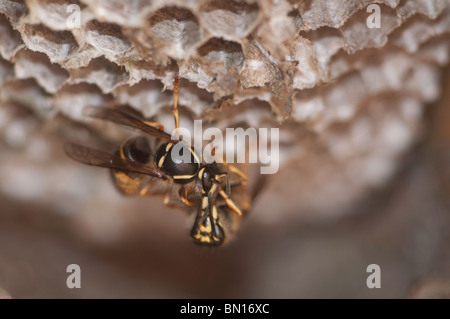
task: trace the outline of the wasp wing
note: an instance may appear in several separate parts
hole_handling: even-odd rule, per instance
[[[83,111],[84,114],[90,117],[106,120],[114,123],[134,128],[148,134],[164,140],[171,140],[171,135],[147,124],[138,117],[132,114],[116,109],[103,108],[93,107],[86,107]]]
[[[106,152],[94,149],[74,143],[66,143],[64,150],[68,156],[77,161],[88,165],[104,167],[112,169],[129,171],[131,172],[148,175],[163,179],[167,179],[170,177],[162,171],[149,165],[137,162],[133,162],[122,158],[119,156]]]

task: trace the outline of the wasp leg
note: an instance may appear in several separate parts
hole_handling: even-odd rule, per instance
[[[226,194],[229,195],[230,195],[231,189],[230,183],[229,180],[228,175],[227,173],[225,178],[226,180]]]
[[[168,192],[164,194],[163,204],[167,207],[172,208],[178,208],[181,207],[172,201],[171,203],[171,194],[172,193]]]
[[[171,208],[175,208],[180,207],[180,205],[174,204],[171,200],[171,194],[169,191],[165,190],[151,190],[151,184],[149,183],[139,191],[139,195],[142,196],[148,197],[159,196],[164,196],[163,200],[163,204],[167,207]]]
[[[167,193],[163,191],[149,191],[149,186],[145,186],[139,193],[139,196],[144,196],[148,197],[157,196],[165,195]]]
[[[159,130],[164,132],[164,125],[157,122],[147,121],[142,121],[146,124],[155,128],[159,129]]]
[[[181,203],[177,203],[173,201],[171,197],[171,193],[170,192],[166,192],[168,193],[165,193],[163,203],[166,207],[173,208],[181,208],[183,207]]]
[[[231,190],[230,182],[229,181],[228,175],[225,171],[225,173],[217,174],[214,179],[218,182],[218,185],[220,185],[222,177],[223,178],[225,178],[226,192],[227,195],[229,195]]]
[[[242,212],[236,205],[232,199],[225,193],[223,189],[221,189],[220,188],[219,193],[225,201],[228,207],[232,210],[237,214],[240,216],[242,216]]]
[[[140,196],[150,196],[154,194],[149,194],[148,191],[150,187],[150,186],[148,183],[144,188],[143,187],[139,193]]]
[[[231,191],[231,186],[235,186],[246,183],[246,179],[247,177],[241,172],[245,177],[245,180],[242,180],[231,185],[229,181],[228,174],[224,173],[220,175],[216,175],[215,178],[218,183],[219,191],[219,193],[225,201],[228,207],[231,209],[240,216],[242,216],[242,212],[237,206],[234,202],[229,196],[229,195]],[[219,184],[221,178],[225,178],[225,182],[226,186],[225,191],[223,189]]]
[[[230,195],[231,191],[231,188],[237,186],[241,185],[245,185],[248,181],[247,176],[243,173],[240,171],[238,171],[242,174],[237,174],[242,177],[244,179],[230,183],[229,178],[229,174],[227,173],[223,173],[220,175],[216,175],[215,179],[216,179],[219,183],[221,178],[225,178],[225,190],[227,195]]]
[[[243,184],[246,184],[248,182],[248,178],[246,174],[240,170],[235,166],[231,164],[225,162],[220,164],[227,166],[227,167],[229,170],[229,171],[239,176],[243,179]]]
[[[192,202],[188,199],[188,190],[187,188],[183,186],[179,191],[179,195],[183,203],[187,205],[188,206],[193,206],[196,204]]]
[[[174,87],[174,97],[173,108],[173,112],[175,123],[175,127],[177,130],[178,133],[179,123],[179,115],[177,102],[178,100],[178,94],[179,82],[179,78],[180,77],[176,76],[173,83]]]
[[[164,206],[165,205],[169,207],[170,199],[170,194],[168,193],[166,193],[164,197],[164,201],[163,199]]]

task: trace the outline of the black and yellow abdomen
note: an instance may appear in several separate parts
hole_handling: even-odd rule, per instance
[[[149,142],[145,137],[140,136],[129,139],[119,147],[121,148],[115,153],[123,159],[135,162],[143,163],[147,163],[152,160],[152,151]],[[148,178],[146,175],[118,170],[111,169],[111,175],[114,183],[120,192],[125,195],[138,195],[148,182]]]

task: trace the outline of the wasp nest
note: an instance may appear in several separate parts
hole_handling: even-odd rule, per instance
[[[286,0],[236,1],[202,0],[195,1],[95,0],[90,1],[34,0],[22,1],[0,0],[0,129],[3,147],[1,172],[1,190],[10,196],[35,201],[52,201],[49,194],[65,198],[64,210],[80,210],[79,200],[90,192],[85,180],[95,183],[89,174],[80,173],[84,168],[73,165],[73,173],[65,166],[54,163],[60,146],[43,137],[52,129],[67,137],[78,130],[66,121],[85,122],[81,109],[87,105],[126,104],[162,122],[162,109],[170,107],[173,78],[177,75],[182,79],[179,98],[182,108],[194,118],[205,118],[220,127],[243,125],[257,127],[280,127],[280,169],[278,177],[273,177],[260,201],[259,216],[264,220],[272,220],[284,216],[299,217],[299,211],[332,213],[347,205],[375,186],[383,185],[397,169],[399,159],[419,137],[425,105],[440,97],[440,71],[448,63],[450,20],[450,7],[447,0],[314,0],[302,1]],[[61,188],[60,178],[73,181]],[[31,175],[37,183],[25,183]],[[274,209],[285,214],[273,214]]]

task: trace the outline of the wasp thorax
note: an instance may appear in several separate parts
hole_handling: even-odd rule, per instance
[[[151,154],[151,148],[148,139],[144,137],[140,136],[138,137],[134,137],[128,140],[123,146],[121,150],[122,154],[125,158],[135,162],[146,163],[149,161]]]
[[[160,146],[155,155],[155,161],[158,167],[174,179],[175,182],[181,184],[189,182],[195,177],[200,167],[200,164],[194,150],[186,144],[182,142],[168,142]]]

